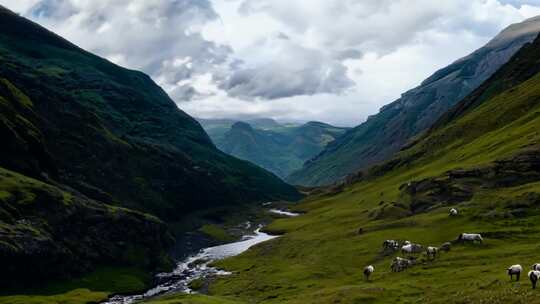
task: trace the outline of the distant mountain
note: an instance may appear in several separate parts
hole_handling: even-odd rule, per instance
[[[217,120],[199,120],[214,142],[219,149],[229,154],[254,163],[280,176],[285,177],[302,166],[305,161],[321,152],[323,148],[346,132],[346,128],[335,127],[321,122],[309,122],[303,125],[287,124],[281,124],[271,119],[261,119],[242,121],[215,119]]]
[[[526,43],[530,42],[537,36],[540,29],[540,17],[536,17],[520,23],[509,26],[486,45],[473,53],[436,72],[419,86],[403,94],[401,98],[382,108],[378,114],[369,117],[367,121],[349,131],[343,136],[329,145],[317,156],[305,163],[302,169],[290,175],[286,180],[292,184],[309,185],[320,185],[329,184],[344,178],[349,174],[376,164],[389,158],[414,137],[431,126],[442,114],[475,89],[490,76]]]
[[[256,129],[269,130],[278,129],[284,127],[284,126],[273,119],[269,118],[249,119],[244,120],[226,119],[207,119],[197,118],[197,120],[201,125],[210,137],[214,143],[217,141],[222,139],[226,132],[228,132],[232,126],[236,123],[240,121],[246,122]]]
[[[35,280],[86,271],[98,264],[112,263],[155,267],[166,259],[166,248],[172,244],[166,227],[155,215],[168,222],[181,221],[194,211],[235,206],[261,201],[299,198],[298,192],[274,175],[248,162],[234,158],[218,150],[198,123],[178,108],[162,89],[143,73],[122,68],[83,50],[56,35],[0,6],[0,134],[3,142],[0,151],[0,263],[1,268],[0,283]]]

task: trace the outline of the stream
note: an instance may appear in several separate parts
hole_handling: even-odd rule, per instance
[[[204,248],[197,253],[186,258],[178,263],[175,269],[169,273],[161,273],[156,275],[158,285],[142,294],[134,295],[117,295],[110,298],[101,304],[129,304],[159,295],[174,292],[180,292],[191,293],[192,291],[188,285],[195,280],[213,276],[230,275],[231,273],[209,266],[212,262],[241,254],[253,246],[280,236],[270,235],[260,231],[263,225],[260,225],[252,234],[245,235],[239,241],[222,245]],[[297,216],[298,214],[286,211],[275,209],[271,209],[269,212],[290,217]]]

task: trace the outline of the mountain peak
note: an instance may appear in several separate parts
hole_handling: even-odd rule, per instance
[[[248,123],[240,121],[238,121],[231,126],[231,130],[234,130],[253,131],[253,130],[252,126]]]
[[[537,36],[540,28],[540,16],[536,16],[517,23],[515,23],[510,25],[504,29],[490,41],[488,43],[485,47],[496,48],[505,47],[505,45],[521,37],[532,35]]]

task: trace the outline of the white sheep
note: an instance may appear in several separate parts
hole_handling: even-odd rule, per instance
[[[399,257],[395,257],[391,265],[391,268],[392,272],[400,272],[411,266],[415,264],[415,260],[413,259],[407,259]]]
[[[540,263],[536,263],[532,265],[532,270],[539,271],[540,271]]]
[[[428,257],[428,258],[432,258],[435,259],[439,251],[439,248],[430,246],[429,245],[426,249],[426,253]]]
[[[442,244],[439,249],[441,251],[447,252],[451,250],[451,248],[452,244],[450,242],[446,242]]]
[[[369,281],[369,278],[370,276],[375,270],[374,266],[370,265],[369,265],[364,268],[363,272],[365,279]]]
[[[507,272],[511,279],[512,280],[514,275],[516,275],[516,281],[519,281],[520,279],[520,275],[523,270],[522,266],[518,264],[510,266],[507,270]]]
[[[483,242],[483,239],[481,235],[479,234],[463,233],[459,235],[458,240],[462,242],[468,241],[469,242],[473,242],[473,243],[477,241],[481,243]]]
[[[458,214],[458,210],[454,208],[451,208],[449,212],[449,215],[452,216],[457,216]]]
[[[409,254],[418,253],[422,251],[422,247],[421,245],[412,243],[413,244],[410,244],[402,246],[401,250],[403,254]]]
[[[528,276],[532,284],[532,288],[535,289],[537,283],[539,279],[540,281],[540,271],[536,270],[531,270],[530,272],[529,270]]]

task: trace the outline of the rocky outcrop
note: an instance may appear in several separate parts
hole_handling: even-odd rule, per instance
[[[411,212],[416,213],[425,211],[433,207],[437,207],[469,201],[478,189],[496,189],[508,187],[512,187],[540,181],[540,148],[536,147],[527,149],[513,156],[504,159],[498,160],[486,166],[470,169],[457,169],[449,171],[443,176],[425,179],[418,181],[412,181],[406,184],[400,185],[401,195],[401,202],[406,203],[409,207]],[[527,198],[527,202],[532,201]]]

